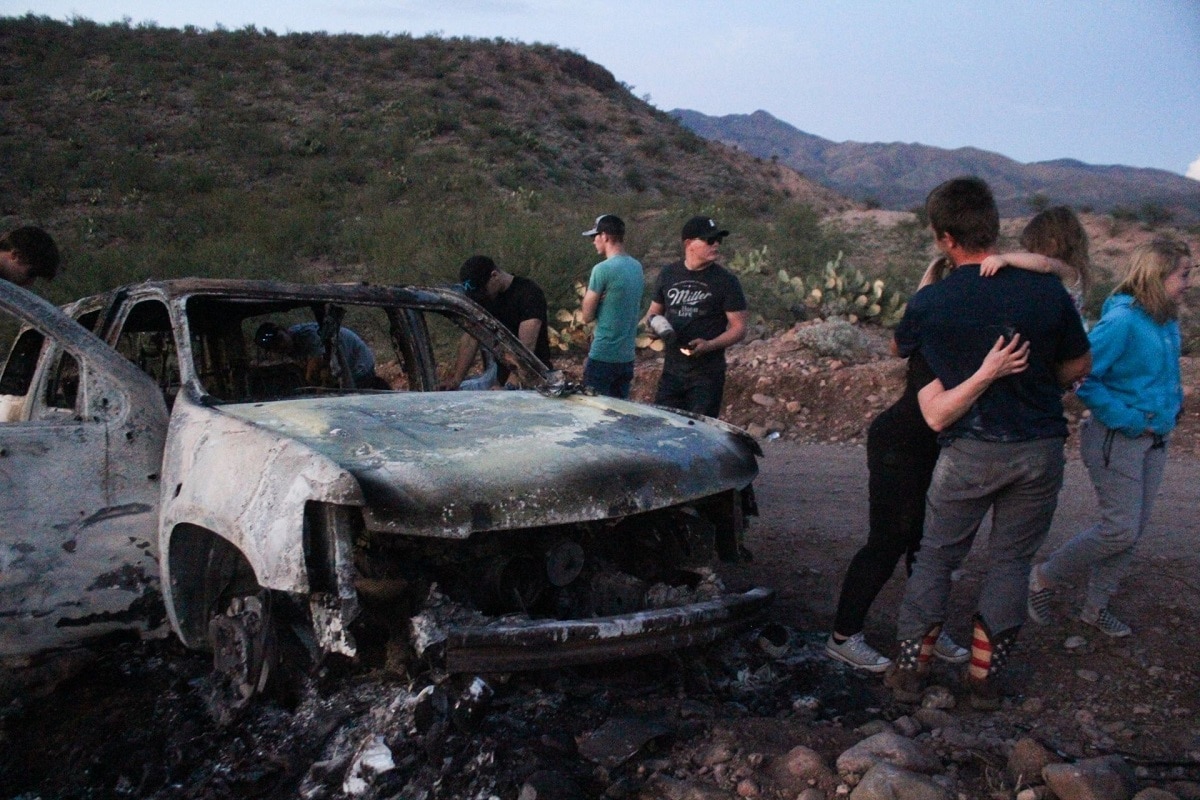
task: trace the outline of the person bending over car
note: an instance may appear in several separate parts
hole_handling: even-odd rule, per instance
[[[294,360],[302,366],[306,385],[322,385],[327,369],[327,361],[318,323],[314,322],[298,323],[285,328],[273,322],[266,322],[259,326],[255,335],[255,341],[262,349]],[[345,327],[338,327],[338,340],[355,387],[382,389],[391,388],[375,373],[375,360],[372,350],[356,333]]]

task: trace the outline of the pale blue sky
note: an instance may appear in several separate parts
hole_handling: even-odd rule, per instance
[[[804,131],[833,140],[917,142],[947,148],[974,146],[1026,162],[1072,157],[1085,162],[1162,168],[1200,179],[1200,0],[625,0],[292,0],[283,3],[258,0],[0,0],[0,15],[37,14],[65,20],[76,16],[98,21],[152,22],[164,27],[237,28],[251,25],[281,33],[305,31],[492,37],[560,45],[600,63],[660,109],[689,108],[713,115],[765,110]]]

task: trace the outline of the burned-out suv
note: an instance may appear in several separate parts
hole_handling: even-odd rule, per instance
[[[767,589],[728,593],[709,567],[716,556],[734,558],[753,500],[757,447],[743,432],[717,421],[583,393],[550,371],[491,316],[452,290],[180,279],[133,285],[57,309],[19,288],[0,280],[0,307],[21,324],[0,381],[0,655],[31,653],[117,629],[163,630],[166,621],[187,646],[211,649],[234,694],[246,698],[266,684],[285,638],[314,656],[356,653],[370,642],[444,664],[449,671],[525,669],[609,659],[704,643],[748,622],[771,598]],[[473,390],[437,391],[463,343],[479,352]],[[346,330],[371,349],[381,381],[356,381]],[[495,366],[510,372],[519,390],[488,390]],[[265,347],[281,331],[289,332],[291,348]]]

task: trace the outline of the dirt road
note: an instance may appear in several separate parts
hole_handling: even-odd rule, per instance
[[[804,444],[780,441],[767,443],[756,490],[761,514],[748,540],[756,562],[741,570],[780,591],[775,611],[778,620],[799,629],[826,628],[832,619],[842,575],[854,552],[865,542],[867,513],[867,480],[865,447],[834,444]],[[1133,574],[1114,608],[1138,630],[1135,616],[1144,615],[1141,628],[1159,625],[1163,607],[1176,604],[1200,611],[1200,460],[1188,454],[1172,454],[1151,525],[1139,547]],[[1043,554],[1096,520],[1095,494],[1081,461],[1071,456],[1055,519]],[[872,629],[884,635],[877,643],[888,642],[904,581],[900,572],[885,589],[872,616]],[[954,595],[964,606],[973,600],[970,590],[983,566],[987,528],[985,524]],[[968,623],[965,618],[951,621],[951,627],[965,642]]]

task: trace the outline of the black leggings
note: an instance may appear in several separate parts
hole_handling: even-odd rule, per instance
[[[844,577],[835,618],[834,630],[838,635],[851,636],[862,631],[867,613],[875,598],[892,575],[901,556],[905,557],[907,570],[911,573],[913,558],[920,545],[925,515],[925,500],[938,454],[936,442],[901,448],[888,427],[873,425],[868,434],[869,502],[869,532],[867,542],[854,556]]]

